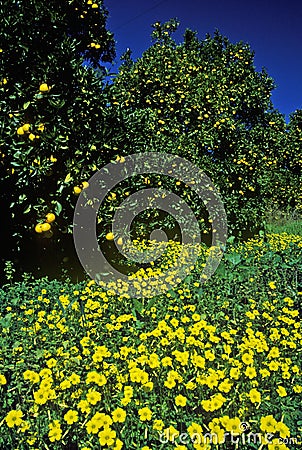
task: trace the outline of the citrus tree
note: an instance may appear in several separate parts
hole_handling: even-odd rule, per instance
[[[289,195],[292,208],[295,208],[300,216],[302,212],[302,188],[301,184],[302,164],[302,109],[298,109],[290,115],[290,120],[287,129],[287,147],[285,165],[288,170],[288,177],[287,184],[283,188],[289,190]]]
[[[112,62],[115,55],[115,45],[113,35],[106,28],[107,13],[102,0],[51,0],[46,3],[40,0],[13,0],[1,4],[0,8],[3,19],[0,26],[1,38],[0,61],[0,89],[1,135],[0,146],[1,162],[0,166],[1,210],[6,220],[3,226],[6,238],[14,236],[11,245],[22,247],[23,242],[32,243],[31,239],[51,238],[58,243],[62,237],[61,232],[71,231],[73,209],[76,198],[94,169],[108,158],[107,150],[103,146],[107,138],[107,100],[104,62]]]
[[[281,216],[279,215],[298,217],[301,215],[302,204],[301,187],[301,170],[302,138],[301,131],[302,127],[301,116],[301,111],[298,110],[290,115],[290,120],[288,124],[285,123],[284,116],[277,111],[273,111],[266,115],[270,118],[269,125],[269,129],[262,130],[262,137],[259,136],[259,142],[264,142],[266,150],[273,158],[265,156],[267,163],[271,169],[265,175],[269,181],[267,191],[265,192],[268,208],[268,212],[271,218],[276,218]]]
[[[237,233],[257,230],[262,224],[265,212],[270,204],[280,197],[280,178],[285,179],[286,161],[290,156],[291,151],[286,145],[286,124],[283,115],[274,109],[271,99],[274,82],[264,69],[260,72],[255,69],[254,54],[249,45],[242,42],[232,43],[217,31],[212,36],[208,34],[202,41],[198,39],[195,32],[187,29],[182,43],[178,44],[171,37],[178,25],[175,19],[163,24],[158,22],[153,25],[153,45],[135,62],[129,60],[129,54],[121,68],[112,88],[112,104],[116,107],[125,131],[115,136],[115,143],[124,153],[142,151],[166,151],[180,155],[197,164],[212,180],[220,192],[226,208],[230,229]],[[189,187],[180,185],[175,187],[181,195],[189,195]],[[199,206],[195,203],[197,215]]]

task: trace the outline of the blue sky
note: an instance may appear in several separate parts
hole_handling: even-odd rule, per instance
[[[189,28],[197,32],[200,39],[204,39],[206,33],[213,34],[216,28],[233,43],[240,41],[248,43],[255,52],[255,63],[257,71],[264,67],[275,81],[277,87],[273,92],[272,98],[274,105],[288,119],[289,113],[302,108],[302,0],[254,0],[247,2],[243,0],[207,0],[149,0],[145,1],[133,0],[105,0],[105,5],[109,11],[108,26],[109,30],[114,32],[117,48],[116,69],[120,63],[119,58],[128,46],[133,52],[133,59],[138,58],[151,44],[151,24],[157,21],[165,22],[171,18],[177,18],[180,22],[180,26],[174,37],[177,42],[181,42],[185,29]]]

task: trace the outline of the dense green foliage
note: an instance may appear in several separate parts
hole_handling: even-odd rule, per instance
[[[283,235],[268,235],[268,240],[256,239],[237,245],[229,244],[218,272],[201,287],[199,270],[195,270],[173,291],[140,302],[116,291],[106,291],[91,282],[74,285],[45,279],[11,283],[0,289],[0,393],[2,401],[0,416],[0,447],[8,449],[70,450],[129,449],[233,450],[245,439],[249,449],[259,449],[261,436],[263,450],[298,448],[301,437],[301,419],[299,415],[302,391],[300,357],[302,335],[298,313],[301,301],[302,237]],[[257,433],[257,439],[248,441],[249,432]],[[188,438],[196,432],[194,446]],[[171,251],[167,262],[174,259]]]
[[[186,30],[182,44],[177,45],[171,36],[178,26],[177,20],[153,24],[153,44],[135,63],[127,52],[121,67],[112,84],[107,84],[103,64],[114,59],[114,37],[106,28],[107,12],[102,2],[65,1],[52,0],[45,6],[40,0],[14,1],[1,4],[1,12],[4,18],[0,26],[2,41],[0,55],[0,109],[1,113],[0,168],[1,211],[7,219],[1,222],[0,231],[5,241],[10,243],[8,258],[12,250],[38,248],[43,260],[49,258],[51,248],[62,258],[71,256],[71,238],[74,207],[78,196],[91,176],[106,163],[132,153],[151,151],[173,153],[188,159],[202,169],[211,179],[219,191],[226,208],[230,233],[254,233],[263,227],[264,213],[268,211],[295,209],[301,212],[301,110],[294,112],[287,128],[283,115],[272,107],[271,95],[275,83],[265,70],[256,72],[253,51],[244,42],[232,43],[217,32],[200,41],[194,32]],[[162,187],[176,193],[188,203],[199,220],[201,230],[210,242],[211,227],[204,206],[188,186],[173,179],[146,174],[132,179],[130,183],[121,183],[106,199],[100,210],[98,232],[102,239],[111,230],[112,218],[118,204],[132,193],[147,187]],[[132,235],[148,238],[151,230],[160,226],[166,229],[170,238],[177,235],[177,226],[170,217],[150,209],[138,218]],[[55,256],[51,264],[59,264]],[[56,214],[52,220],[47,214]]]
[[[104,124],[107,103],[104,85],[105,70],[101,63],[112,62],[115,55],[113,35],[106,28],[107,11],[102,0],[97,2],[77,0],[72,1],[51,0],[46,5],[38,0],[24,1],[14,0],[0,5],[2,21],[0,26],[1,42],[0,65],[1,154],[0,177],[2,215],[13,219],[5,222],[5,229],[10,237],[14,234],[13,248],[18,243],[28,242],[35,234],[35,224],[45,222],[46,213],[54,213],[59,217],[52,225],[45,237],[51,237],[62,245],[62,231],[71,231],[72,217],[76,196],[72,188],[90,177],[92,169],[99,162],[101,166],[108,157],[107,151],[97,152],[106,140],[107,134]]]
[[[156,151],[168,151],[187,158],[197,164],[212,180],[219,189],[226,207],[230,228],[237,231],[256,229],[262,225],[264,213],[268,208],[302,207],[298,192],[301,158],[301,145],[296,146],[301,135],[297,125],[299,113],[293,117],[290,127],[291,131],[287,137],[285,118],[273,108],[271,98],[274,82],[265,71],[257,72],[254,65],[254,54],[248,45],[241,42],[234,44],[217,32],[212,36],[208,35],[200,41],[192,31],[187,30],[182,43],[177,45],[171,36],[178,24],[173,20],[165,24],[156,23],[153,27],[154,44],[135,63],[127,58],[115,80],[112,91],[114,104],[118,105],[122,125],[126,131],[115,135],[115,145],[127,153],[149,150]],[[199,211],[196,203],[194,211]],[[185,188],[181,194],[186,195]]]

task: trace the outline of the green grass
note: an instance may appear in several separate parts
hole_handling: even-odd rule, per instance
[[[266,230],[270,233],[275,233],[279,234],[285,232],[289,234],[302,235],[302,220],[286,220],[285,218],[274,222],[268,223],[266,226]]]

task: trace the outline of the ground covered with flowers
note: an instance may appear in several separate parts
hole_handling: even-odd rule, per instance
[[[243,448],[277,450],[300,447],[301,439],[301,399],[302,387],[300,361],[302,337],[299,314],[299,308],[302,297],[302,237],[285,234],[270,235],[239,244],[230,244],[215,275],[203,285],[200,280],[200,267],[191,272],[175,289],[145,300],[132,299],[116,285],[109,291],[91,282],[74,285],[45,279],[8,285],[0,290],[1,333],[0,368],[0,448],[13,449],[95,450],[100,448],[121,449],[228,449]],[[137,276],[140,283],[156,272],[150,268],[141,271]]]

